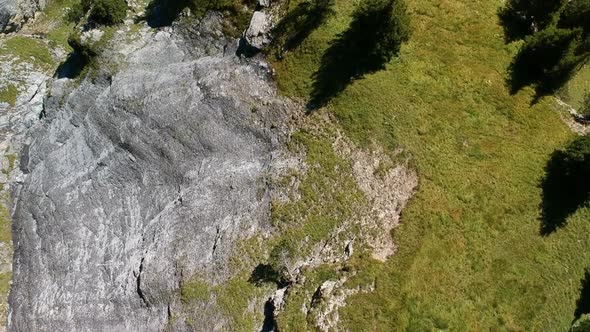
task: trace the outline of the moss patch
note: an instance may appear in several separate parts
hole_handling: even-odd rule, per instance
[[[182,285],[181,290],[181,300],[185,303],[189,303],[193,301],[207,301],[211,296],[211,291],[209,285],[205,282],[199,278],[193,278],[188,282]]]
[[[41,68],[47,69],[55,66],[55,62],[49,52],[48,46],[41,40],[35,38],[16,35],[4,41],[0,47],[0,56],[12,55],[17,57],[19,62],[29,62]]]
[[[5,102],[14,107],[15,106],[18,93],[18,90],[15,85],[11,84],[7,85],[7,86],[0,90],[0,102]]]

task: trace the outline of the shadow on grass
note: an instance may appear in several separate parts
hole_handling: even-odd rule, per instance
[[[73,79],[79,77],[81,73],[85,71],[86,67],[89,63],[86,57],[75,52],[71,52],[68,56],[66,60],[59,65],[56,71],[55,76],[59,79],[64,78],[68,78]]]
[[[72,47],[72,51],[64,62],[60,64],[56,70],[55,75],[58,78],[69,78],[71,79],[76,78],[86,71],[93,58],[97,56],[97,51],[87,45],[84,45],[81,41],[79,35],[71,35],[68,39],[69,46]],[[83,29],[89,29],[93,27],[93,25],[86,25]]]
[[[541,97],[555,93],[559,89],[570,79],[574,72],[582,66],[588,60],[590,52],[590,38],[586,38],[585,26],[587,21],[586,17],[588,9],[576,5],[584,2],[569,2],[564,11],[560,10],[564,5],[564,1],[556,0],[508,0],[504,6],[498,11],[498,16],[504,31],[505,39],[507,43],[524,38],[524,43],[513,60],[509,68],[509,75],[507,82],[511,94],[515,94],[527,85],[535,88],[535,94],[532,104],[536,103]],[[574,14],[581,11],[583,17]],[[556,25],[551,24],[555,21],[560,23]]]
[[[285,281],[280,274],[273,269],[271,265],[267,264],[258,264],[252,272],[250,277],[248,281],[253,284],[259,287],[266,283],[273,283],[277,284],[278,288],[286,287],[289,283],[286,279]]]
[[[398,54],[401,44],[409,38],[408,22],[405,16],[405,6],[399,5],[400,9],[393,7],[401,2],[395,0],[382,2],[376,1],[362,3],[353,14],[353,19],[348,29],[339,35],[331,44],[322,57],[319,70],[312,75],[314,80],[311,94],[307,109],[308,114],[323,106],[330,100],[336,96],[355,80],[361,78],[365,75],[383,69],[393,56]]]
[[[273,30],[277,41],[281,44],[279,59],[281,56],[282,52],[296,48],[316,29],[323,23],[324,23],[329,16],[334,15],[333,0],[314,0],[310,2],[301,2],[292,10],[285,15]]]
[[[566,151],[558,151],[554,152],[546,167],[546,174],[541,184],[542,191],[543,191],[542,203],[541,235],[546,236],[554,232],[558,229],[566,225],[567,218],[588,202],[590,191],[590,171],[589,167],[590,151],[590,139],[583,137],[574,141]],[[575,148],[576,152],[572,152]]]
[[[586,269],[584,277],[581,281],[580,296],[576,303],[576,308],[574,314],[574,321],[581,317],[584,314],[590,313],[590,270]]]

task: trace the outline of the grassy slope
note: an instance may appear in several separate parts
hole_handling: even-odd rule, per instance
[[[585,95],[590,93],[590,65],[587,65],[582,68],[560,92],[559,94],[562,99],[573,107],[579,110],[582,105]]]
[[[571,217],[566,227],[547,237],[539,236],[541,191],[538,186],[549,154],[566,143],[572,135],[553,111],[549,99],[530,108],[531,90],[510,97],[504,85],[505,72],[518,45],[504,45],[501,27],[496,22],[497,1],[457,1],[406,0],[412,13],[414,33],[410,43],[403,48],[401,56],[382,71],[355,82],[330,104],[328,110],[337,116],[348,135],[360,144],[371,146],[372,142],[388,147],[402,146],[409,152],[420,175],[421,183],[419,193],[404,212],[403,224],[394,232],[400,251],[385,264],[360,266],[362,278],[376,278],[376,292],[355,296],[349,300],[349,306],[341,311],[341,317],[352,330],[429,330],[433,328],[448,328],[452,330],[565,330],[572,320],[584,268],[590,266],[589,210],[584,208]],[[336,0],[337,14],[317,30],[297,49],[275,64],[279,86],[286,95],[305,97],[322,53],[336,34],[346,28],[354,3],[349,0]]]

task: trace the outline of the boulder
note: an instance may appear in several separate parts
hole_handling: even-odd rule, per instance
[[[270,35],[272,27],[271,22],[267,14],[263,11],[255,11],[251,19],[250,24],[244,34],[244,38],[251,47],[258,49],[262,49],[266,46],[269,45],[272,40]]]

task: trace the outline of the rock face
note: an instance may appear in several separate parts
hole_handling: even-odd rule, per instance
[[[25,21],[34,16],[35,12],[44,8],[46,4],[46,0],[0,0],[0,32],[11,32],[19,29]]]
[[[52,95],[45,103],[47,117],[35,131],[22,155],[21,168],[27,176],[17,193],[13,228],[15,249],[13,284],[10,295],[9,329],[19,331],[161,331],[169,322],[169,305],[183,280],[198,272],[214,280],[223,280],[226,276],[226,262],[235,242],[267,226],[270,205],[265,176],[272,171],[285,133],[285,103],[276,98],[264,66],[238,59],[227,51],[223,39],[208,40],[216,31],[198,31],[199,39],[194,41],[162,31],[154,35],[150,32],[134,44],[122,46],[117,55],[123,58],[116,74],[85,80],[73,90],[67,79],[56,80],[51,89]]]

